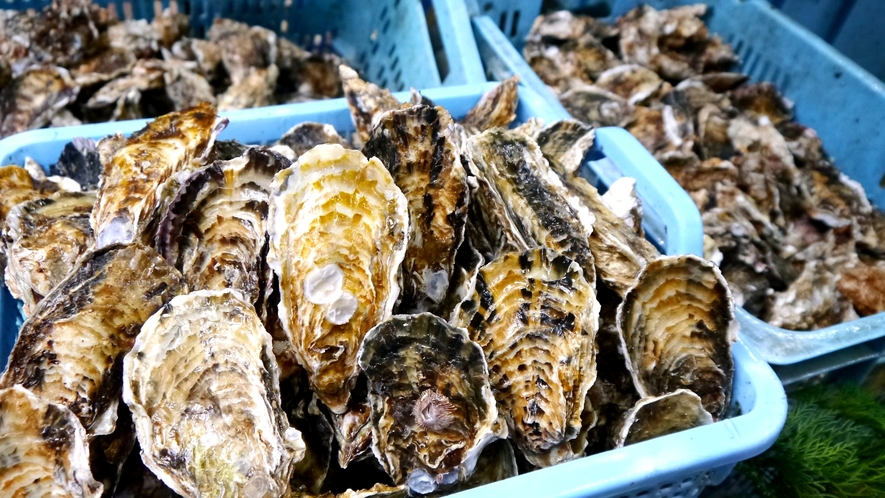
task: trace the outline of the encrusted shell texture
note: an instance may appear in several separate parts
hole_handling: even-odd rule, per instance
[[[123,398],[132,411],[143,462],[168,486],[182,496],[282,496],[288,488],[293,463],[302,459],[305,449],[299,430],[290,427],[280,402],[279,375],[268,335],[250,303],[244,302],[236,292],[226,291],[198,291],[175,298],[146,322],[132,350],[125,358]]]
[[[20,384],[45,400],[68,407],[79,419],[91,436],[110,434],[115,428],[122,378],[123,357],[129,352],[142,325],[149,317],[175,295],[186,291],[186,285],[180,273],[169,265],[152,249],[131,245],[107,247],[87,254],[76,268],[39,303],[35,311],[24,324],[9,359],[9,364],[0,381],[0,388]]]
[[[461,305],[459,324],[468,329],[471,338],[482,347],[489,366],[490,379],[499,408],[506,419],[516,444],[534,466],[549,466],[582,454],[583,447],[572,448],[570,443],[582,429],[582,418],[587,392],[596,380],[595,338],[598,327],[599,308],[594,287],[587,282],[577,263],[546,248],[539,248],[522,253],[506,253],[479,270],[474,294]]]
[[[716,419],[721,418],[728,407],[731,393],[734,368],[730,347],[737,337],[737,323],[734,317],[734,303],[729,289],[718,267],[694,255],[676,256],[664,256],[650,263],[638,276],[635,286],[628,290],[618,310],[617,321],[623,349],[637,390],[642,397],[653,397],[673,392],[679,389],[688,389],[700,396],[704,407]]]
[[[76,416],[66,407],[46,402],[19,385],[0,390],[0,463],[0,488],[5,496],[95,498],[102,496],[103,486],[94,480],[89,467],[89,449],[86,438],[86,433]]]
[[[633,408],[626,412],[613,432],[613,447],[620,447],[704,425],[713,423],[713,416],[704,409],[700,397],[688,390],[682,389],[657,397],[639,399]]]
[[[466,174],[448,129],[453,123],[451,116],[442,108],[417,105],[400,110],[391,111],[382,114],[362,152],[368,157],[376,157],[385,165],[408,202],[411,229],[408,246],[403,264],[403,287],[397,311],[409,313],[427,311],[438,312],[447,292],[457,250],[463,240],[467,214],[468,191]]]
[[[390,316],[400,290],[398,273],[407,247],[409,224],[406,199],[381,162],[376,159],[368,160],[358,151],[349,151],[336,144],[318,146],[300,157],[296,163],[276,176],[272,192],[269,263],[278,276],[281,293],[280,318],[289,335],[300,363],[307,370],[311,386],[321,400],[335,413],[344,413],[359,370],[356,359],[358,348],[370,328]]]
[[[488,372],[482,349],[469,338],[465,330],[452,326],[432,314],[424,313],[416,315],[397,315],[373,328],[366,337],[360,351],[359,362],[369,380],[369,398],[372,408],[373,451],[384,469],[389,473],[395,482],[407,484],[412,492],[426,494],[466,479],[472,472],[484,446],[499,436],[496,432],[497,408],[489,383]]]

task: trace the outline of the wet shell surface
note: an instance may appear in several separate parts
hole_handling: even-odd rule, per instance
[[[360,143],[365,143],[371,138],[371,133],[382,113],[399,108],[401,103],[386,89],[381,88],[374,84],[362,80],[354,70],[346,66],[342,65],[339,69],[345,97],[351,112],[351,116],[357,131],[357,137]]]
[[[407,247],[409,226],[407,201],[381,162],[335,144],[318,146],[299,158],[295,164],[277,174],[272,191],[269,263],[278,276],[281,295],[280,316],[300,362],[308,372],[311,386],[321,400],[335,413],[344,413],[359,370],[356,359],[358,348],[370,328],[390,316],[400,291],[399,270]]]
[[[674,257],[663,256],[650,263],[638,276],[635,284],[626,294],[618,310],[617,321],[623,349],[636,389],[642,397],[653,397],[684,389],[691,390],[702,399],[704,408],[717,420],[723,417],[729,405],[734,369],[730,346],[737,340],[737,323],[734,317],[734,303],[729,289],[718,268],[711,263],[692,255]]]
[[[339,144],[346,148],[350,148],[350,144],[343,138],[338,133],[332,125],[312,122],[303,122],[295,125],[290,129],[278,140],[277,145],[281,145],[288,146],[294,153],[293,161],[317,145],[326,144]]]
[[[226,121],[217,121],[214,108],[207,104],[164,116],[153,121],[126,141],[106,164],[102,174],[96,206],[91,216],[91,224],[95,233],[96,247],[101,248],[114,243],[129,243],[135,241],[151,242],[163,207],[159,193],[161,185],[174,175],[194,169],[192,163],[210,150],[216,136],[223,128]]]
[[[373,328],[366,337],[360,350],[359,361],[369,380],[369,398],[372,408],[372,449],[379,462],[396,483],[406,484],[413,493],[426,494],[464,480],[471,475],[483,448],[503,434],[496,433],[497,408],[489,382],[488,371],[482,349],[469,338],[465,330],[450,325],[432,314],[425,313],[416,315],[397,315]]]
[[[9,359],[9,364],[0,381],[0,389],[20,384],[45,400],[68,407],[78,417],[90,436],[110,434],[115,428],[122,378],[123,357],[130,350],[143,323],[157,310],[176,294],[186,291],[186,285],[179,272],[170,266],[152,249],[131,245],[109,247],[88,253],[74,270],[40,302],[34,312],[23,325]]]
[[[700,426],[710,424],[714,421],[712,415],[704,409],[701,398],[692,391],[682,389],[657,397],[640,399],[633,408],[626,412],[615,431],[614,436],[613,446],[617,448]]]
[[[7,227],[4,234],[8,262],[5,272],[5,282],[12,295],[24,302],[23,311],[26,316],[31,314],[39,301],[66,277],[92,242],[92,231],[88,221],[95,199],[95,193],[80,193],[60,192],[49,197],[16,205],[7,217]]]
[[[516,110],[518,103],[518,87],[519,77],[515,76],[506,80],[482,96],[479,102],[468,113],[463,122],[466,129],[480,132],[497,127],[507,127],[516,117]]]
[[[500,411],[507,421],[511,435],[530,463],[536,466],[549,466],[580,455],[584,447],[572,448],[571,443],[582,429],[582,418],[587,392],[596,380],[595,341],[600,310],[594,287],[587,282],[579,264],[548,249],[538,248],[526,252],[505,254],[480,269],[473,295],[461,305],[459,323],[482,348],[488,363],[491,382]]]
[[[57,112],[76,99],[79,89],[66,69],[53,66],[37,66],[28,69],[0,91],[0,138],[4,138],[21,132],[42,127],[49,123]]]
[[[192,173],[183,183],[158,226],[156,247],[166,260],[180,270],[187,280],[190,290],[214,289],[219,290],[227,288],[239,291],[248,302],[255,303],[261,298],[259,280],[269,281],[269,270],[263,265],[262,257],[268,220],[270,187],[275,174],[290,165],[289,160],[263,147],[254,147],[246,150],[242,156],[228,161],[217,161]]]
[[[457,250],[463,240],[466,221],[468,196],[467,175],[461,163],[460,156],[448,129],[453,123],[451,116],[442,108],[416,105],[405,109],[390,111],[382,115],[363,151],[367,157],[376,157],[385,165],[408,202],[411,229],[408,246],[403,264],[403,287],[398,308],[400,312],[438,312],[447,292]]]
[[[25,496],[89,498],[102,496],[103,486],[94,480],[89,467],[89,450],[85,431],[76,416],[64,406],[48,403],[21,386],[14,386],[0,390],[0,447],[0,488],[6,496]]]
[[[125,361],[123,398],[132,411],[143,462],[167,485],[182,496],[281,496],[287,488],[293,463],[302,459],[305,449],[300,432],[290,426],[281,407],[278,372],[269,337],[250,303],[242,300],[237,293],[226,291],[198,291],[175,298],[147,321]]]

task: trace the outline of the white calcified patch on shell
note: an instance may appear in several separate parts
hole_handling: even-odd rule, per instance
[[[381,88],[374,84],[362,80],[354,70],[345,65],[340,65],[339,70],[345,97],[351,112],[351,116],[355,126],[360,144],[367,142],[382,113],[399,108],[401,103],[386,89]]]
[[[649,263],[638,276],[635,285],[628,290],[618,310],[617,320],[623,350],[637,390],[642,397],[659,396],[680,389],[689,389],[701,397],[704,407],[717,420],[723,416],[729,405],[734,369],[730,346],[737,338],[737,323],[734,317],[734,303],[728,286],[718,268],[711,263],[693,255],[679,256],[663,256]]]
[[[271,280],[271,275],[260,276],[259,272],[270,272],[268,267],[262,265],[262,254],[268,222],[270,188],[275,174],[291,164],[287,159],[263,147],[254,147],[246,150],[242,156],[226,161],[218,161],[194,172],[185,180],[160,222],[157,230],[156,247],[163,257],[183,273],[191,290],[215,289],[219,290],[227,288],[239,291],[248,302],[256,303],[260,297],[259,280]]]
[[[396,483],[405,483],[413,493],[426,494],[464,480],[472,474],[482,450],[488,443],[503,435],[496,432],[497,408],[489,383],[488,372],[482,349],[469,338],[465,330],[452,326],[432,314],[424,313],[417,315],[397,315],[373,328],[366,337],[360,350],[359,362],[369,380],[369,398],[372,408],[372,449],[382,466]]]
[[[76,99],[79,89],[66,69],[53,66],[36,66],[25,71],[0,91],[0,138],[45,126],[57,112]]]
[[[712,415],[704,409],[701,398],[692,391],[682,389],[660,396],[640,399],[635,406],[624,414],[613,431],[613,446],[617,448],[704,425],[710,424],[714,421]]]
[[[351,148],[350,144],[342,137],[338,133],[332,125],[313,122],[305,122],[294,125],[277,141],[277,145],[287,146],[293,151],[294,155],[293,161],[317,145],[326,144],[338,144],[346,148]]]
[[[91,224],[95,233],[96,247],[100,248],[115,243],[127,243],[144,239],[152,240],[156,226],[168,200],[161,197],[161,186],[174,176],[194,169],[191,163],[210,151],[215,138],[227,122],[217,120],[215,109],[206,104],[160,117],[132,136],[115,152],[102,173],[96,205],[91,217]]]
[[[497,127],[507,127],[516,117],[516,110],[518,103],[518,90],[519,76],[514,76],[501,83],[481,97],[479,101],[468,113],[463,121],[464,127],[469,130],[477,133]]]
[[[390,316],[400,290],[398,272],[406,250],[409,226],[406,198],[378,159],[367,160],[359,151],[349,151],[336,144],[318,146],[302,156],[289,168],[278,173],[274,181],[270,217],[270,249],[267,260],[279,278],[281,295],[280,316],[300,362],[307,370],[312,388],[321,400],[335,413],[343,413],[359,371],[356,361],[357,350],[369,328]]]
[[[508,130],[494,129],[472,137],[468,141],[466,146],[471,170],[487,179],[500,199],[484,199],[480,201],[499,205],[498,210],[507,221],[484,227],[487,232],[493,234],[507,224],[516,228],[525,242],[522,247],[516,246],[516,250],[521,251],[531,247],[548,247],[576,261],[582,268],[588,281],[594,285],[596,278],[593,257],[589,242],[596,216],[568,190],[561,180],[548,164],[536,142],[523,134]],[[479,190],[480,197],[488,194]],[[499,254],[493,254],[491,260]]]
[[[415,105],[401,110],[390,111],[382,114],[362,152],[369,157],[376,157],[385,165],[408,202],[411,232],[403,266],[403,288],[398,307],[399,312],[416,312],[431,311],[437,313],[447,293],[457,250],[463,240],[467,214],[468,193],[467,174],[461,163],[460,156],[450,136],[449,128],[454,121],[443,108]]]
[[[87,253],[72,272],[43,299],[22,327],[10,357],[8,366],[0,381],[0,388],[21,384],[46,401],[69,407],[77,416],[91,436],[110,434],[114,429],[122,380],[120,374],[124,355],[129,351],[142,324],[158,309],[175,295],[186,290],[186,285],[179,272],[170,266],[152,249],[132,245],[109,247]]]
[[[7,226],[4,233],[8,262],[5,272],[5,282],[12,295],[23,301],[23,312],[27,316],[33,312],[38,302],[66,277],[92,242],[92,231],[89,225],[89,218],[95,199],[95,193],[82,193],[60,192],[49,197],[19,204],[7,215]]]
[[[94,480],[89,467],[89,449],[86,438],[86,433],[76,416],[64,406],[48,403],[21,386],[17,385],[0,390],[0,463],[0,487],[6,496],[29,496],[87,498],[102,496],[103,486]]]
[[[548,161],[551,168],[561,176],[576,174],[582,164],[585,157],[593,145],[595,138],[595,133],[593,128],[576,120],[566,119],[555,122],[541,129],[535,138],[544,156]]]
[[[624,220],[625,224],[632,229],[641,237],[645,234],[642,225],[642,202],[638,195],[636,188],[636,179],[629,177],[621,177],[611,184],[605,194],[602,195],[601,199],[606,206],[616,215]]]
[[[510,428],[511,435],[530,463],[537,466],[549,466],[579,456],[584,448],[573,448],[570,443],[582,429],[582,416],[587,392],[596,380],[595,341],[600,310],[594,287],[587,282],[578,264],[543,247],[522,253],[506,253],[482,268],[476,280],[476,291],[461,306],[459,323],[483,349],[489,367],[490,379],[498,405]]]
[[[175,298],[146,322],[131,352],[125,357],[123,398],[132,411],[144,463],[174,491],[182,496],[217,496],[228,493],[243,496],[281,496],[287,488],[294,463],[302,459],[305,449],[300,432],[290,427],[280,402],[279,375],[272,351],[271,342],[252,306],[232,291],[198,291]]]

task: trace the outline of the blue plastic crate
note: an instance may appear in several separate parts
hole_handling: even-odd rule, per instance
[[[270,29],[301,45],[310,45],[316,36],[332,35],[332,47],[366,78],[377,84],[397,91],[402,90],[484,82],[481,63],[476,50],[472,32],[464,28],[470,21],[463,3],[452,0],[376,0],[369,2],[358,0],[176,0],[178,11],[189,15],[193,36],[203,37],[216,18],[224,17]],[[94,0],[96,4],[107,6],[113,3],[120,18],[131,11],[133,19],[152,19],[155,14],[155,2],[150,0]],[[40,9],[50,4],[52,0],[0,0],[0,9]],[[162,0],[163,7],[167,7],[171,0]]]
[[[454,496],[586,497],[591,496],[697,496],[705,485],[719,483],[738,462],[759,454],[773,444],[785,421],[787,405],[783,388],[770,367],[739,340],[734,346],[735,369],[733,403],[740,415],[724,421],[581,459],[478,488]],[[316,121],[332,124],[340,133],[353,133],[354,129],[346,103],[342,98],[301,104],[228,112],[230,125],[219,137],[257,144],[273,142],[294,124],[305,121]],[[141,128],[146,120],[29,131],[0,141],[0,164],[20,163],[29,155],[45,166],[56,160],[64,145],[77,136],[99,138],[117,131],[129,134]],[[586,173],[591,181],[617,176],[619,170],[625,173],[642,172],[653,182],[655,178],[672,181],[665,171],[631,135],[619,128],[600,128]],[[493,85],[488,84],[429,89],[424,94],[457,117],[463,117]],[[529,88],[521,88],[517,117],[518,123],[534,117],[550,122],[562,118],[562,112],[548,106],[545,99]],[[668,237],[659,242],[668,253],[684,252],[679,243],[684,225],[666,203],[660,207]],[[18,313],[9,295],[0,298],[0,346],[7,347],[17,332]],[[0,353],[5,364],[10,350],[4,348]],[[685,195],[677,186],[671,196]],[[671,198],[670,194],[659,194],[661,200]],[[408,94],[400,93],[397,98],[407,100]]]
[[[885,142],[878,137],[885,124],[885,85],[823,41],[764,2],[756,0],[708,0],[710,7],[706,20],[711,30],[732,44],[743,62],[740,69],[757,81],[772,81],[795,104],[796,120],[815,129],[839,168],[866,187],[869,198],[881,208],[885,208],[885,188],[879,183],[885,172]],[[766,361],[775,365],[798,365],[813,359],[804,373],[792,367],[788,374],[790,378],[807,378],[812,372],[819,375],[868,359],[870,348],[882,353],[882,342],[874,340],[885,336],[885,313],[813,331],[792,331],[771,326],[741,309],[737,310],[742,337],[757,348]],[[494,80],[517,74],[548,101],[548,106],[565,111],[554,95],[525,62],[521,54],[525,37],[541,8],[541,0],[481,0],[482,4],[468,4],[472,14],[482,14],[473,19],[474,31],[487,72]],[[697,2],[690,0],[568,0],[559,3],[562,7],[603,17],[610,22],[643,2],[660,9]],[[688,252],[702,254],[701,230],[690,233],[692,240],[682,241]]]

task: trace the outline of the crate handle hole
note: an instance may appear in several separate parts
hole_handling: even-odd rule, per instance
[[[513,15],[511,21],[511,25],[510,36],[512,37],[516,36],[517,32],[518,23],[520,16],[520,12],[521,11],[517,10],[513,12]]]
[[[499,23],[499,27],[502,31],[503,32],[507,32],[506,27],[507,13],[503,11],[500,15]]]

